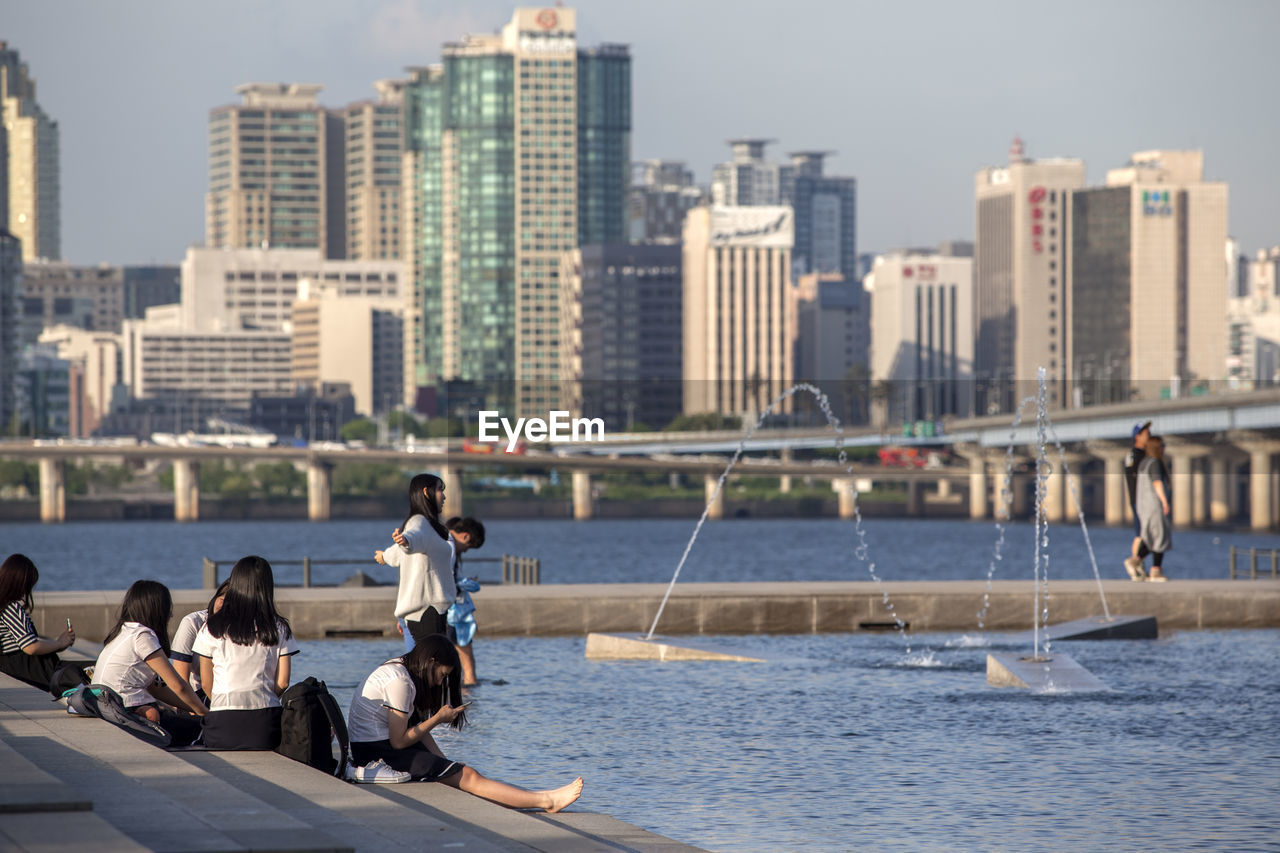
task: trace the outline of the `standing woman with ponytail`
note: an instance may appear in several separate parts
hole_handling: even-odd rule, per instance
[[[210,698],[209,713],[204,716],[203,744],[212,749],[272,750],[280,743],[281,693],[290,685],[291,657],[299,651],[287,620],[279,615],[274,604],[274,582],[270,564],[261,556],[248,556],[238,561],[232,571],[221,607],[212,612],[196,637],[192,652],[198,656],[202,686]]]
[[[446,613],[457,596],[452,567],[454,554],[448,531],[441,519],[445,496],[445,487],[441,478],[424,472],[413,477],[409,486],[409,510],[403,525],[392,534],[396,545],[375,553],[375,560],[400,568],[399,586],[395,610],[396,617],[401,620],[407,649],[427,636],[446,633]]]

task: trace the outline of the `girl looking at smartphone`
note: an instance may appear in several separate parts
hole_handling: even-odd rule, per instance
[[[584,785],[581,777],[555,790],[532,791],[487,778],[474,769],[445,757],[430,732],[441,724],[460,729],[465,721],[465,704],[461,702],[460,663],[456,649],[446,636],[438,634],[421,638],[410,652],[382,664],[361,683],[352,701],[347,719],[353,763],[365,767],[381,762],[396,771],[407,772],[413,780],[440,782],[511,808],[539,808],[551,813],[560,811],[578,799]],[[411,724],[415,711],[422,721]]]

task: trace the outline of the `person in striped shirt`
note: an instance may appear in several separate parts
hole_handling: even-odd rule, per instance
[[[57,652],[67,649],[75,642],[75,633],[68,618],[67,629],[54,639],[42,639],[37,634],[30,614],[33,608],[32,591],[39,578],[39,573],[33,561],[25,555],[16,553],[6,558],[0,566],[0,671],[46,691],[50,686],[50,678],[60,662]]]

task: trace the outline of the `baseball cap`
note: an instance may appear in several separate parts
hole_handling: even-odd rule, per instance
[[[1152,421],[1149,420],[1144,422],[1136,424],[1133,428],[1132,437],[1136,438],[1142,431],[1147,430],[1151,427]]]

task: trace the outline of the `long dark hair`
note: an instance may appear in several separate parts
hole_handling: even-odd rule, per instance
[[[252,554],[241,559],[235,564],[229,577],[223,605],[216,613],[211,610],[206,625],[211,635],[217,638],[228,637],[234,644],[247,646],[257,644],[273,646],[279,642],[281,628],[286,638],[293,636],[288,621],[278,614],[274,601],[274,581],[272,571],[267,559]]]
[[[117,622],[104,639],[104,645],[109,643],[118,636],[125,622],[135,622],[152,630],[159,640],[166,656],[170,654],[170,637],[168,627],[172,613],[172,598],[169,589],[162,583],[151,580],[138,580],[128,589],[121,605]]]
[[[9,603],[16,601],[22,604],[29,613],[33,609],[32,590],[39,578],[39,573],[33,561],[21,553],[14,553],[5,559],[0,568],[0,609],[7,607]]]
[[[443,480],[438,476],[428,473],[419,473],[412,478],[408,488],[409,510],[401,529],[405,527],[414,515],[423,515],[442,539],[448,540],[448,531],[439,520],[440,509],[435,500],[434,495],[437,489],[443,485]]]
[[[457,706],[462,704],[460,661],[456,648],[443,634],[433,634],[417,642],[412,650],[397,659],[405,668],[414,684],[416,692],[414,703],[415,709],[425,716],[433,715],[445,705]],[[451,667],[451,671],[438,686],[431,687],[429,675],[434,664],[444,664]],[[454,719],[451,724],[456,729],[460,729],[465,722],[465,711]]]
[[[228,589],[230,582],[229,577],[220,583],[210,600],[207,606],[207,610],[211,615],[214,610],[216,601],[220,597],[225,595]]]

